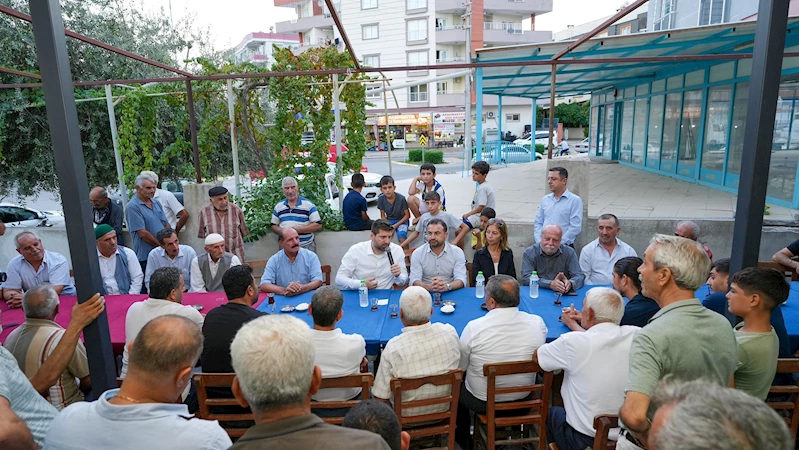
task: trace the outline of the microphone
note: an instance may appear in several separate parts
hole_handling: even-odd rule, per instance
[[[389,258],[390,265],[394,265],[394,261],[392,253],[390,247],[389,248],[387,252],[388,260]]]

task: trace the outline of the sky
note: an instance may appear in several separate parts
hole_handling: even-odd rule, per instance
[[[237,45],[248,33],[258,31],[268,32],[270,27],[277,22],[294,19],[296,15],[292,8],[284,7],[275,7],[273,0],[226,0],[222,2],[215,0],[140,0],[146,9],[157,12],[161,7],[168,16],[171,2],[173,20],[178,21],[187,14],[196,13],[196,24],[203,28],[210,28],[215,49],[220,50]],[[553,0],[553,12],[536,17],[536,29],[557,32],[566,29],[568,25],[578,25],[611,15],[623,4],[625,0]]]

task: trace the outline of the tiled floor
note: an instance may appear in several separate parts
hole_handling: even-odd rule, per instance
[[[588,211],[592,218],[607,212],[625,218],[662,218],[729,219],[734,217],[736,198],[735,194],[616,164],[592,164],[590,172],[589,198]],[[497,196],[498,215],[513,221],[533,221],[541,198],[545,193],[546,160],[532,163],[493,168],[487,177]],[[463,177],[459,174],[444,174],[437,178],[446,190],[448,211],[458,216],[469,210],[475,186],[470,177]],[[769,204],[768,220],[791,221],[799,219],[799,210]],[[399,180],[397,186],[407,186],[411,180]]]

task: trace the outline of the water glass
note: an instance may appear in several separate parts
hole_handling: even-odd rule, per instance
[[[370,302],[371,310],[373,311],[377,311],[378,309],[378,298],[374,297],[372,297],[371,299],[370,297]]]
[[[398,306],[396,303],[392,303],[390,306],[391,310],[391,318],[396,318],[398,317],[398,313],[397,312]]]
[[[437,292],[433,292],[435,293],[432,293],[433,303],[433,305],[437,307],[441,305],[441,293]]]

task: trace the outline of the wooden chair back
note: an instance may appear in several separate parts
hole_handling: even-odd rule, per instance
[[[773,261],[760,261],[757,263],[757,267],[764,268],[770,268],[776,270],[784,275],[792,281],[799,281],[799,273],[795,270],[789,267]]]
[[[323,275],[324,284],[328,286],[332,285],[331,284],[331,271],[332,269],[330,265],[322,265],[321,268]]]
[[[799,381],[794,383],[785,385],[772,385],[768,394],[777,394],[786,398],[774,401],[767,400],[767,404],[777,411],[784,418],[795,440],[799,424]],[[794,375],[799,374],[799,359],[789,358],[778,358],[776,374],[789,374]]]
[[[593,426],[596,431],[593,447],[593,450],[615,450],[616,446],[616,442],[609,439],[609,434],[611,429],[619,427],[619,419],[618,415],[600,415],[595,417]]]
[[[466,263],[467,275],[467,283],[468,283],[467,287],[474,287],[472,284],[472,270],[473,264],[472,262],[468,262]]]
[[[252,268],[253,272],[253,277],[255,281],[256,279],[256,284],[260,284],[260,280],[265,270],[266,265],[269,259],[262,260],[250,260],[245,263]]]
[[[332,401],[312,401],[311,406],[312,410],[327,409],[350,408],[361,402],[370,399],[370,390],[373,384],[374,378],[371,373],[360,373],[356,374],[334,378],[323,378],[320,386],[320,390],[330,388],[361,388],[361,395],[359,399],[354,400]],[[343,422],[343,415],[335,417],[321,417],[325,422],[330,424],[339,425]]]
[[[486,364],[483,371],[487,379],[487,414],[476,414],[475,441],[485,438],[487,450],[494,450],[497,445],[520,445],[537,441],[539,450],[546,450],[547,446],[546,435],[546,420],[550,402],[553,377],[552,372],[545,372],[533,361],[510,362]],[[543,372],[543,383],[509,387],[497,387],[497,377],[518,374],[535,374]],[[523,425],[538,425],[538,436],[497,440],[496,435],[497,428],[516,427]],[[496,395],[526,393],[531,393],[533,398],[506,402],[496,402]],[[496,412],[515,411],[519,414],[498,416]],[[478,424],[484,425],[486,429],[485,436],[478,429]]]
[[[231,388],[235,373],[229,373],[221,374],[217,373],[195,373],[193,377],[198,398],[199,408],[197,415],[199,418],[209,420],[216,420],[220,422],[230,422],[253,421],[253,413],[231,413],[219,414],[211,412],[211,407],[226,406],[240,406],[235,398],[208,398],[207,388]],[[249,428],[229,427],[224,428],[231,438],[237,438],[242,436]]]
[[[447,449],[455,450],[455,430],[460,389],[463,378],[463,371],[457,368],[441,375],[410,379],[391,378],[390,385],[394,401],[394,409],[402,429],[410,434],[412,440],[420,438],[447,435]],[[451,389],[449,395],[405,402],[402,401],[402,392],[417,389],[427,384],[441,386],[450,385]],[[409,408],[423,407],[448,404],[448,411],[412,416],[402,416],[402,410]],[[417,426],[414,424],[426,424]]]

